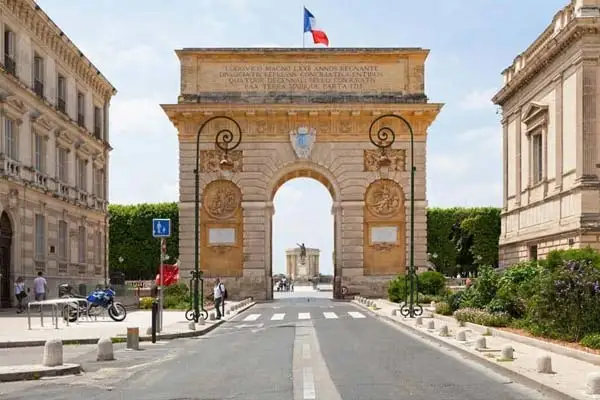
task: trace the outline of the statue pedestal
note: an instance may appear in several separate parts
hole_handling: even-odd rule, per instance
[[[296,276],[302,278],[306,278],[308,274],[308,265],[309,264],[305,263],[298,262],[297,266],[296,267],[296,272],[297,270]]]

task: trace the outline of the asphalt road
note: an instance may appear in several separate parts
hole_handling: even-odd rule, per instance
[[[439,347],[431,345],[369,315],[348,303],[339,303],[326,299],[293,297],[255,306],[204,337],[170,342],[138,353],[148,352],[144,358],[132,363],[106,363],[81,376],[29,382],[0,384],[0,398],[8,400],[134,399],[155,400],[214,400],[229,399],[252,400],[307,400],[311,399],[330,400],[423,400],[442,399],[479,400],[548,399],[537,392],[527,389]]]

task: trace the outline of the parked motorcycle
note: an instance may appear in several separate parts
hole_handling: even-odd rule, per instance
[[[105,289],[98,289],[87,296],[76,295],[72,293],[70,285],[66,284],[59,288],[60,293],[62,288],[62,294],[61,298],[73,298],[74,302],[65,306],[63,313],[63,317],[66,321],[67,317],[70,322],[75,322],[79,315],[96,316],[100,315],[105,309],[112,320],[119,322],[123,321],[126,317],[127,312],[125,306],[121,303],[115,301],[115,291],[107,286]],[[85,302],[81,301],[77,301],[77,299],[87,299],[87,307]]]

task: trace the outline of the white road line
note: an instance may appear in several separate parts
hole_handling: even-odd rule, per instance
[[[310,349],[310,345],[307,343],[303,343],[302,346],[302,355],[303,359],[310,359],[311,357]]]
[[[333,312],[324,312],[323,314],[326,319],[336,319],[339,317]]]
[[[362,318],[366,318],[366,316],[359,312],[356,312],[352,311],[347,313],[353,318],[358,319]]]
[[[261,314],[251,314],[242,320],[245,321],[255,321],[259,318]]]
[[[301,320],[306,320],[310,319],[310,313],[298,313],[298,319]]]
[[[284,319],[285,315],[285,313],[275,313],[271,318],[272,321],[279,321]]]
[[[303,400],[316,400],[316,393],[314,379],[313,371],[311,367],[303,367]]]

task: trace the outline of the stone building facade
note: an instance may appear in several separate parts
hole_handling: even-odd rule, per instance
[[[329,191],[333,200],[335,264],[335,286],[368,296],[381,295],[386,292],[389,280],[405,271],[409,258],[410,132],[408,126],[414,131],[415,197],[415,265],[426,265],[426,131],[441,109],[441,104],[429,103],[425,94],[424,64],[429,51],[418,48],[384,49],[254,49],[185,49],[176,51],[181,63],[181,90],[177,104],[161,105],[178,130],[180,169],[180,258],[182,271],[194,269],[195,251],[195,197],[196,141],[199,136],[200,265],[209,286],[213,277],[223,276],[232,297],[252,296],[258,299],[272,299],[272,224],[274,195],[283,183],[297,177],[309,177],[322,183]],[[214,144],[227,142],[218,132],[236,134],[242,131],[240,146],[225,154]],[[379,132],[381,137],[373,139],[377,144],[393,131],[396,141],[383,153],[369,140],[369,132]],[[385,115],[401,115],[410,125]],[[223,158],[232,164],[224,170]]]
[[[600,96],[600,5],[597,0],[574,0],[555,15],[550,25],[503,73],[504,85],[492,100],[502,108],[503,146],[503,206],[500,243],[500,262],[503,267],[521,261],[545,256],[551,250],[591,246],[600,249],[600,141],[598,121]]]
[[[301,248],[294,248],[285,250],[286,260],[286,275],[297,281],[306,281],[311,279],[314,277],[319,275],[320,271],[319,265],[320,259],[320,250],[315,248],[306,248],[306,256],[305,261],[301,259]]]
[[[0,292],[2,307],[9,307],[14,300],[14,280],[22,275],[30,288],[38,271],[43,271],[48,281],[49,296],[57,296],[57,283],[68,282],[77,287],[82,283],[88,287],[103,282],[107,273],[106,250],[109,144],[108,117],[109,103],[116,90],[33,0],[0,1],[0,28],[3,36],[1,56],[0,85]]]

